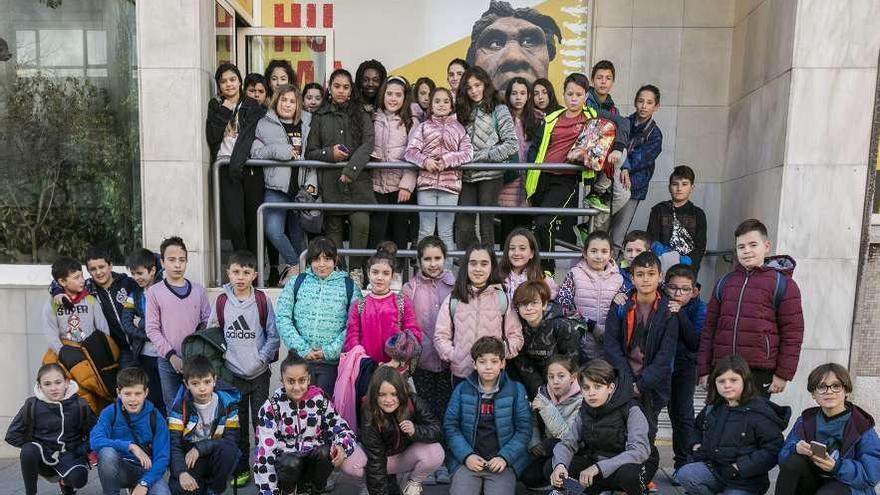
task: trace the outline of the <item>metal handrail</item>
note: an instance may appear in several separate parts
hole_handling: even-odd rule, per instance
[[[229,158],[218,158],[212,165],[212,177],[214,237],[214,271],[215,281],[218,285],[222,276],[221,228],[220,168],[229,164]],[[545,171],[580,171],[584,170],[582,166],[578,165],[559,163],[536,164],[532,163],[471,163],[460,166],[459,170],[530,170],[534,169]],[[322,169],[336,169],[345,167],[348,162],[341,162],[331,163],[311,160],[291,161],[281,161],[250,159],[245,162],[245,166],[268,167],[284,166],[294,168],[304,167]],[[419,170],[418,166],[407,162],[368,162],[364,167],[368,169],[402,169]],[[258,218],[258,229],[263,229],[262,220]],[[529,209],[529,214],[534,214],[535,209]],[[511,209],[505,209],[504,213],[509,213]],[[347,205],[349,209],[357,205]],[[316,209],[313,204],[309,209]]]

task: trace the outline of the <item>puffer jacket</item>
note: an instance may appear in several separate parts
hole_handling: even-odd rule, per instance
[[[417,184],[419,190],[432,189],[458,194],[461,190],[462,172],[456,168],[473,160],[473,150],[471,142],[464,128],[454,114],[444,117],[432,117],[414,127],[410,134],[404,158],[408,162],[418,165],[421,169],[418,174]],[[429,158],[442,161],[446,168],[441,171],[430,172],[424,168],[424,162]]]
[[[699,376],[708,375],[714,362],[718,359],[734,353],[742,355],[751,368],[770,370],[777,376],[788,381],[792,380],[796,372],[803,338],[804,325],[799,288],[792,277],[796,264],[790,256],[775,256],[767,259],[764,265],[749,271],[738,263],[733,272],[724,278],[720,302],[713,292],[710,299],[705,328],[701,336],[697,364]],[[785,291],[777,310],[774,305],[777,271],[787,278]]]
[[[374,147],[374,130],[371,116],[364,112],[358,112],[361,122],[352,122],[348,112],[348,102],[342,105],[326,102],[313,114],[305,155],[305,159],[332,162],[332,147],[338,144],[345,145],[351,152],[345,168],[333,168],[320,169],[318,176],[321,194],[325,203],[349,203],[376,204],[372,186],[371,171],[365,168]],[[361,126],[361,141],[355,141],[352,131],[354,125]],[[352,183],[343,183],[338,180],[343,174],[352,179]]]
[[[500,284],[492,284],[477,294],[472,293],[468,302],[456,301],[454,315],[449,305],[455,294],[450,294],[444,301],[438,314],[434,336],[434,345],[441,360],[449,363],[453,374],[461,378],[469,376],[474,371],[474,361],[470,355],[471,347],[482,336],[493,336],[505,342],[507,359],[512,359],[518,354],[523,345],[523,337],[521,325],[512,303],[508,303],[506,312],[502,313],[500,303],[500,297],[506,297]]]
[[[498,455],[506,460],[518,476],[529,463],[527,448],[531,433],[531,417],[524,387],[520,383],[511,380],[503,370],[498,380],[498,390],[494,395],[495,424],[499,447]],[[443,423],[447,440],[448,454],[446,464],[450,473],[463,466],[465,459],[474,452],[476,434],[479,417],[478,413],[481,399],[481,394],[478,375],[474,371],[452,393]]]
[[[589,267],[587,261],[581,260],[569,271],[557,296],[557,300],[567,312],[577,312],[586,321],[595,321],[595,335],[600,336],[604,333],[608,311],[614,297],[624,282],[618,266],[612,258],[603,272],[598,272]]]
[[[273,110],[269,110],[263,118],[257,124],[255,136],[251,151],[251,157],[255,159],[268,159],[280,161],[286,161],[294,159],[302,159],[302,157],[292,157],[291,146],[287,133],[277,115]],[[266,188],[292,194],[297,191],[289,191],[292,170],[291,166],[264,167],[264,184]],[[297,183],[301,186],[311,185],[317,189],[317,171],[313,168],[299,167]],[[301,115],[302,152],[304,154],[310,128],[311,114],[304,111]]]
[[[214,419],[212,425],[211,437],[194,442],[194,431],[201,421],[191,393],[183,384],[179,389],[173,404],[168,413],[168,422],[171,448],[170,472],[176,477],[187,471],[185,456],[193,447],[198,451],[200,457],[208,457],[223,443],[230,445],[236,445],[240,431],[238,414],[240,398],[240,392],[236,389],[219,381],[215,389],[218,401]]]
[[[513,156],[517,162],[519,146],[513,119],[506,105],[498,104],[492,113],[488,113],[478,107],[473,110],[470,121],[466,126],[466,130],[474,149],[473,162],[483,162],[500,163],[509,161]],[[463,180],[468,183],[501,178],[504,172],[500,170],[469,171],[464,172]]]
[[[346,272],[334,271],[325,279],[318,278],[309,268],[305,272],[304,279],[297,294],[294,293],[295,282],[286,284],[278,299],[276,309],[276,329],[285,346],[305,357],[312,349],[322,349],[327,361],[334,362],[338,360],[345,339],[348,314],[351,307],[362,298],[361,292],[354,288],[351,299],[347,301]]]
[[[408,133],[405,125],[399,114],[394,114],[383,110],[379,110],[374,113],[374,126],[375,142],[371,157],[374,161],[385,162],[403,162],[408,140]],[[395,192],[401,189],[411,192],[415,189],[417,175],[417,171],[408,169],[380,169],[372,171],[373,190],[377,193],[384,194]]]
[[[555,397],[546,385],[541,385],[534,399],[540,404],[540,408],[537,412],[533,411],[533,426],[532,437],[529,445],[530,449],[538,445],[543,444],[545,440],[555,440],[563,438],[569,432],[570,426],[577,416],[584,401],[577,380],[573,380],[571,387],[562,397]],[[546,442],[545,450],[548,455],[552,455],[552,449],[546,449],[550,442]]]
[[[780,406],[761,397],[755,397],[745,403],[732,408],[725,403],[707,405],[696,418],[695,429],[696,443],[700,445],[693,453],[693,460],[706,463],[723,481],[727,487],[761,494],[766,492],[770,485],[768,473],[777,463],[777,456],[783,445],[783,430],[787,427],[791,414],[790,407]],[[731,467],[735,463],[737,468]]]
[[[412,301],[413,309],[422,332],[422,350],[418,365],[419,368],[434,372],[440,372],[445,368],[434,346],[434,339],[436,322],[443,303],[452,291],[455,283],[455,276],[447,269],[439,279],[429,279],[419,272],[403,286],[402,293]]]
[[[393,428],[384,428],[375,424],[367,417],[359,435],[367,460],[365,472],[368,491],[372,495],[386,493],[387,469],[388,457],[400,454],[410,447],[414,443],[430,444],[443,442],[443,429],[439,419],[434,416],[427,405],[420,397],[413,395],[404,407],[408,408],[408,418],[415,425],[415,434],[410,436],[402,432],[396,423]]]
[[[539,387],[546,382],[546,370],[551,358],[556,355],[562,355],[568,357],[575,363],[579,363],[580,343],[580,334],[587,331],[585,323],[579,318],[566,317],[561,306],[551,301],[545,310],[542,321],[537,328],[532,328],[524,319],[520,319],[524,342],[523,346],[519,353],[512,361],[512,375],[526,387],[529,397],[533,398],[538,392]]]

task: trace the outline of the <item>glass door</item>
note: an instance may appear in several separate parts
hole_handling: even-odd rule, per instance
[[[333,31],[329,29],[265,28],[239,28],[237,34],[238,66],[247,68],[246,72],[264,73],[265,68],[272,59],[288,60],[295,70],[300,87],[311,82],[317,82],[323,85],[333,69],[334,53],[334,44]]]

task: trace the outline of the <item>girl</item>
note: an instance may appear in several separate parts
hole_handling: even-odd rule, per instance
[[[397,76],[391,76],[380,86],[378,108],[373,114],[375,142],[370,159],[380,162],[404,162],[404,154],[407,148],[408,134],[414,122],[410,112],[409,85],[405,79]],[[416,185],[417,171],[409,169],[378,169],[372,173],[373,189],[376,202],[380,204],[409,204]],[[392,240],[398,246],[406,250],[409,242],[409,216],[418,217],[407,213],[374,212],[371,217],[370,228],[370,246],[376,246],[384,240]],[[399,272],[395,279],[395,290],[399,291],[402,284]]]
[[[505,95],[506,104],[513,118],[515,130],[519,146],[518,153],[518,162],[523,163],[528,161],[527,152],[544,115],[534,109],[531,87],[527,80],[521,77],[514,77],[509,82],[506,88]],[[504,184],[499,192],[498,205],[505,207],[521,207],[528,206],[524,191],[521,171],[505,171],[503,176]],[[530,225],[531,217],[524,215],[500,215],[502,235],[506,236],[518,225]]]
[[[421,398],[409,393],[403,376],[389,367],[379,367],[371,378],[367,400],[367,414],[360,436],[366,456],[366,479],[369,495],[387,495],[390,491],[386,482],[388,476],[407,472],[409,476],[401,495],[420,495],[422,491],[422,482],[443,463],[444,453],[441,443],[443,436],[441,423]]]
[[[252,158],[283,161],[303,159],[303,144],[308,140],[310,115],[302,111],[302,103],[298,89],[291,85],[284,85],[277,88],[272,98],[269,111],[258,123],[251,153]],[[267,209],[264,216],[266,236],[285,260],[286,265],[279,265],[279,287],[283,287],[289,278],[299,273],[299,253],[306,239],[300,225],[298,212],[279,209]],[[265,203],[293,202],[300,188],[305,188],[313,195],[317,190],[317,178],[314,168],[298,167],[295,175],[291,166],[265,167]],[[293,237],[292,243],[285,230]]]
[[[458,121],[452,110],[452,94],[447,88],[436,88],[431,94],[430,118],[414,128],[410,135],[404,159],[420,167],[417,182],[419,192],[417,197],[419,205],[456,205],[462,185],[462,175],[457,167],[473,159],[473,151],[470,140],[464,128]],[[452,246],[454,213],[419,212],[420,221],[419,240],[434,234],[435,225],[439,236],[447,246]]]
[[[323,493],[334,467],[341,467],[342,471],[352,476],[363,468],[364,453],[356,452],[355,435],[343,418],[338,415],[329,397],[320,388],[310,384],[310,374],[306,361],[292,350],[280,365],[282,384],[263,405],[259,412],[256,431],[256,461],[253,467],[255,483],[261,495],[277,495],[281,493]]]
[[[550,290],[542,281],[529,281],[518,287],[512,300],[521,320],[524,342],[523,347],[512,363],[511,374],[525,386],[530,398],[534,398],[543,382],[552,355],[561,355],[568,358],[577,365],[579,361],[580,346],[579,342],[580,332],[583,328],[582,320],[565,317],[560,307],[550,299]]]
[[[562,107],[558,102],[553,85],[548,79],[540,78],[534,82],[532,91],[534,99],[534,103],[535,109],[547,115],[556,111]]]
[[[473,162],[505,162],[517,154],[518,142],[512,118],[506,106],[498,103],[496,92],[489,76],[482,68],[476,66],[464,72],[456,100],[457,118],[466,129],[474,150]],[[460,205],[496,206],[502,182],[503,171],[497,170],[487,171],[466,171],[463,176],[463,182],[459,200]],[[463,213],[458,215],[456,227],[456,236],[460,249],[465,249],[477,240],[475,225],[476,214]],[[479,238],[482,243],[494,250],[494,215],[480,214]]]
[[[331,75],[325,103],[314,113],[306,153],[306,159],[330,162],[347,162],[344,168],[322,168],[318,174],[325,203],[376,204],[373,192],[371,173],[365,166],[374,147],[374,132],[371,117],[363,111],[358,92],[353,90],[353,78],[347,70],[337,69]],[[368,243],[369,231],[369,213],[362,211],[336,212],[325,216],[327,234],[337,245],[341,245],[345,236],[345,220],[350,224],[350,246],[354,249],[365,249]],[[359,289],[363,286],[362,258],[351,257],[349,267],[351,275]]]
[[[488,336],[499,338],[504,342],[506,359],[515,358],[524,343],[521,325],[513,307],[496,277],[496,260],[494,252],[489,246],[477,243],[469,247],[464,256],[464,268],[460,270],[451,294],[444,300],[437,317],[434,338],[434,345],[441,360],[449,363],[456,383],[465,379],[475,370],[470,351],[475,341],[481,337]]]
[[[317,111],[317,110],[321,105],[323,101],[323,96],[324,90],[320,84],[315,82],[312,82],[305,85],[303,89],[304,110],[311,114]]]
[[[558,294],[556,299],[569,314],[576,313],[586,321],[590,332],[600,342],[604,332],[607,314],[614,297],[622,285],[623,278],[612,256],[612,240],[606,232],[597,230],[591,233],[584,242],[583,258],[568,273]]]
[[[583,399],[577,379],[578,361],[565,356],[555,354],[549,361],[546,372],[546,384],[540,386],[531,404],[533,415],[533,432],[529,447],[530,452],[534,458],[520,478],[526,486],[533,489],[546,486],[549,482],[543,470],[546,463],[551,460],[555,444],[569,433],[570,426],[578,415]]]
[[[565,107],[546,115],[542,129],[536,133],[536,138],[530,147],[529,156],[535,163],[567,163],[569,153],[587,122],[597,116],[596,110],[585,106],[589,86],[589,81],[585,75],[578,73],[568,75],[564,83]],[[596,173],[591,169],[586,169],[582,172],[570,171],[543,173],[539,170],[532,169],[527,172],[525,183],[526,194],[532,206],[566,208],[576,206],[579,181],[595,178]],[[543,251],[553,251],[556,237],[572,241],[576,217],[566,216],[539,215],[534,218],[536,234]],[[613,155],[619,157],[621,150],[625,149],[627,142],[626,132],[618,126],[619,131],[615,139]],[[553,271],[555,264],[550,260],[546,260],[544,268]]]
[[[290,62],[286,60],[274,59],[269,62],[266,68],[264,75],[264,79],[269,83],[269,90],[268,97],[272,97],[275,90],[280,86],[290,84],[288,85],[298,86],[297,76]]]
[[[344,272],[336,271],[337,257],[337,245],[330,239],[318,237],[309,244],[306,257],[309,268],[297,276],[294,282],[286,284],[278,299],[276,310],[276,327],[284,345],[301,356],[308,362],[312,381],[328,395],[332,394],[337,375],[337,366],[345,335],[347,318],[350,308],[355,307],[362,297],[360,291],[355,289],[354,284]]]
[[[499,264],[498,276],[508,296],[512,301],[515,290],[523,283],[532,280],[543,281],[550,291],[551,299],[555,298],[558,291],[558,287],[553,279],[545,275],[541,270],[541,261],[535,237],[531,230],[521,227],[517,227],[507,237],[505,241],[502,258]]]
[[[63,370],[58,364],[52,363],[39,367],[33,397],[28,398],[11,423],[5,437],[7,443],[21,449],[20,458],[21,469],[26,495],[37,494],[38,475],[48,478],[60,478],[61,494],[74,494],[76,490],[85,486],[88,478],[89,463],[86,456],[89,451],[89,433],[95,422],[95,418],[85,401],[78,396],[78,384],[66,378]]]
[[[421,331],[416,321],[411,301],[401,294],[396,294],[391,291],[391,284],[394,272],[396,247],[393,243],[387,242],[380,245],[376,253],[369,260],[367,265],[371,292],[364,299],[351,307],[348,314],[347,331],[343,348],[346,352],[359,345],[363,347],[367,356],[377,363],[387,363],[392,359],[385,353],[385,343],[390,337],[399,332],[411,332],[421,343]]]
[[[447,70],[447,82],[451,91],[452,91],[453,97],[456,97],[464,74],[471,67],[466,61],[459,58],[455,58],[448,63]]]
[[[419,123],[426,121],[429,117],[430,113],[431,94],[437,86],[433,80],[427,77],[420,77],[415,83],[412,88],[412,102],[410,108],[414,119]]]
[[[696,420],[696,442],[693,448],[693,461],[677,470],[677,479],[689,494],[694,495],[712,492],[716,493],[737,494],[747,493],[764,494],[770,486],[768,473],[777,463],[777,458],[783,443],[782,431],[786,428],[790,417],[790,408],[779,406],[757,395],[747,363],[741,356],[733,354],[723,358],[718,361],[709,379],[710,387],[707,406],[701,411]]]
[[[807,408],[798,419],[789,434],[779,454],[780,473],[776,485],[776,495],[850,494],[863,495],[873,495],[880,479],[880,439],[874,427],[875,421],[867,411],[848,401],[853,389],[853,383],[847,369],[837,363],[826,363],[815,368],[808,377],[807,388],[819,407]],[[819,450],[824,450],[824,456],[813,450],[814,441],[820,443]]]
[[[267,107],[269,103],[267,96],[268,92],[268,87],[263,74],[251,73],[245,77],[244,84],[246,94],[248,97],[253,99],[261,106]]]

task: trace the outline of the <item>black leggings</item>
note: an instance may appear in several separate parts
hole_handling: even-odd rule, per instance
[[[20,457],[21,469],[26,495],[37,495],[37,481],[39,476],[46,478],[54,477],[61,478],[64,483],[64,493],[71,493],[75,490],[84,487],[88,480],[88,471],[86,459],[82,458],[82,464],[69,468],[65,476],[60,477],[55,469],[43,462],[39,447],[32,443],[27,443],[21,447]]]
[[[291,493],[298,489],[299,493],[308,490],[307,485],[321,493],[325,487],[327,480],[334,469],[330,459],[329,446],[325,446],[306,456],[299,456],[287,453],[278,455],[275,462],[277,477],[277,486],[282,493]]]
[[[822,471],[805,456],[793,453],[782,463],[776,485],[776,495],[847,495],[851,493],[849,487],[833,479],[821,477]]]

